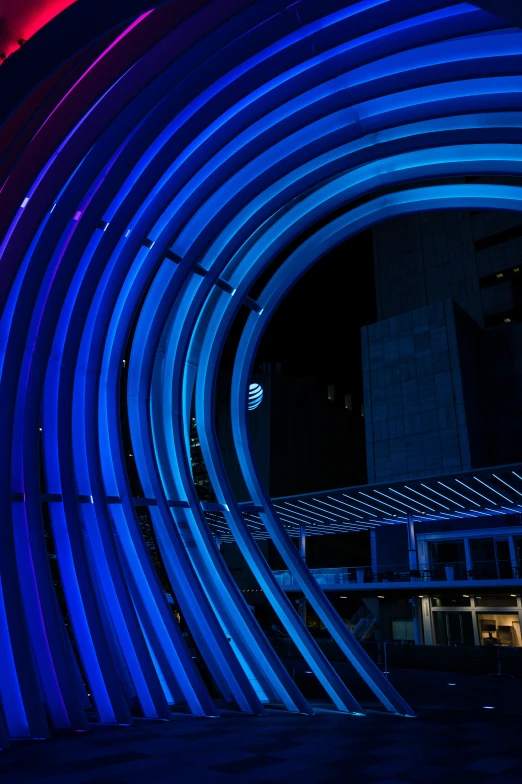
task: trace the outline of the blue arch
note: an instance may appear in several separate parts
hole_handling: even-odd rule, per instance
[[[367,660],[293,550],[260,483],[249,450],[246,413],[249,372],[256,342],[284,290],[339,239],[386,216],[414,209],[470,207],[519,210],[519,188],[486,184],[489,177],[520,174],[522,32],[480,8],[447,0],[421,0],[413,17],[409,0],[283,4],[215,1],[178,17],[168,3],[134,22],[60,101],[43,109],[39,133],[28,135],[21,105],[19,124],[28,139],[0,193],[1,246],[0,393],[0,455],[5,470],[0,475],[0,693],[6,730],[10,736],[45,737],[52,726],[86,728],[85,707],[90,704],[103,722],[129,723],[136,708],[147,717],[169,717],[169,703],[184,703],[191,712],[212,716],[216,708],[191,658],[141,535],[121,438],[120,383],[124,372],[134,459],[164,563],[179,604],[222,697],[246,712],[263,713],[266,702],[278,699],[288,710],[311,711],[253,618],[216,547],[192,481],[187,440],[190,411],[195,396],[202,447],[218,501],[251,568],[337,708],[351,712],[362,711],[306,631],[270,573],[232,495],[216,442],[212,414],[215,374],[228,323],[271,258],[335,209],[345,212],[316,233],[279,269],[258,299],[240,342],[233,384],[235,439],[245,478],[267,528],[334,637],[389,711],[410,715],[412,710]],[[46,517],[42,504],[46,504],[74,639],[71,644],[58,603],[46,551]],[[483,184],[422,187],[425,178],[479,175]]]

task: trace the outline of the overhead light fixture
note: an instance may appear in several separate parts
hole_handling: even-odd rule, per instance
[[[508,318],[504,318],[504,323],[509,323],[511,322],[511,318],[507,317]]]
[[[377,598],[382,599],[386,598],[382,595],[378,595]]]

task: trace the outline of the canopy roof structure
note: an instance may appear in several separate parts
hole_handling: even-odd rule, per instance
[[[411,520],[416,523],[450,520],[461,520],[497,516],[501,517],[522,514],[522,464],[516,464],[432,477],[415,478],[409,481],[356,486],[282,497],[272,499],[272,504],[278,519],[292,537],[298,538],[301,526],[305,526],[307,536],[329,535],[369,530],[382,525],[404,524]],[[241,503],[240,508],[253,537],[261,539],[270,538],[263,524],[262,513],[253,504]],[[225,510],[214,509],[206,512],[207,519],[225,543],[235,541],[226,521]]]
[[[249,314],[238,345],[231,392],[233,430],[238,458],[253,504],[271,538],[328,631],[386,709],[405,716],[413,712],[357,643],[297,553],[282,515],[262,485],[251,454],[248,427],[248,388],[257,347],[268,321],[287,291],[315,262],[348,237],[392,216],[437,209],[522,210],[522,36],[519,3],[481,1],[480,5],[449,0],[297,0],[196,0],[160,3],[78,0],[45,26],[0,67],[3,118],[0,169],[0,433],[0,737],[47,737],[51,727],[86,729],[86,704],[103,723],[129,723],[133,714],[168,719],[171,704],[182,704],[195,714],[215,715],[216,708],[184,641],[142,537],[130,476],[137,475],[162,560],[177,602],[221,697],[242,712],[262,714],[273,701],[295,712],[312,710],[263,634],[219,553],[206,514],[222,510],[228,527],[267,598],[336,708],[358,714],[362,709],[301,622],[269,568],[232,493],[213,426],[216,377],[224,342],[239,310]],[[201,504],[192,481],[188,432],[194,406],[203,456],[217,500],[215,510]],[[352,509],[345,520],[385,521]],[[59,582],[69,621],[66,627],[54,583]],[[461,480],[482,493],[472,476]],[[53,576],[48,549],[59,571]]]

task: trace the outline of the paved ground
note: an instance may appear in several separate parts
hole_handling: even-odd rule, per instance
[[[522,784],[522,745],[520,741],[520,715],[513,714],[508,696],[520,688],[520,681],[474,679],[448,686],[449,676],[445,673],[440,681],[436,705],[430,696],[416,719],[408,719],[372,712],[363,717],[345,716],[321,710],[314,717],[296,716],[273,710],[267,717],[239,717],[230,713],[218,719],[203,719],[176,715],[170,723],[139,721],[132,727],[93,727],[91,732],[57,737],[43,742],[15,743],[10,750],[0,753],[0,784],[136,784],[143,781],[152,784],[200,784],[275,782],[290,784],[333,784],[337,782],[360,784],[402,784],[416,782],[453,784],[484,783]],[[498,698],[494,711],[483,707],[482,692],[485,688]]]

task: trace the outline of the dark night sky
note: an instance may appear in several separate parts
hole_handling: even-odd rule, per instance
[[[339,383],[344,389],[360,385],[360,326],[376,321],[372,238],[371,231],[366,231],[346,241],[320,260],[294,287],[283,301],[267,328],[257,355],[257,362],[282,362],[284,371],[297,374],[315,372],[329,383]],[[243,307],[228,338],[222,361],[222,368],[232,370],[236,345],[249,310]],[[263,286],[262,282],[254,286],[252,295],[256,296]],[[291,248],[274,265],[280,264]]]
[[[367,231],[345,242],[318,262],[295,286],[280,306],[267,329],[257,355],[257,361],[282,362],[284,371],[299,373],[304,371],[317,373],[328,383],[338,383],[344,388],[360,387],[360,326],[376,320],[371,231]]]

